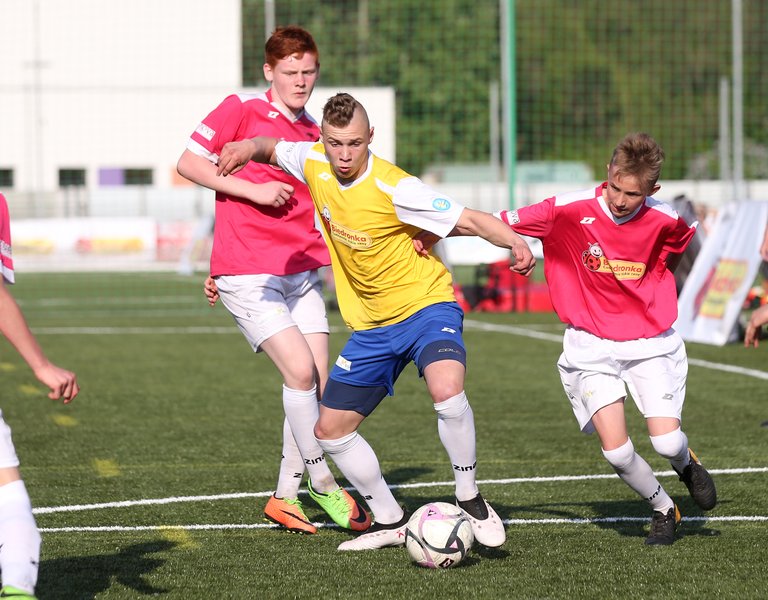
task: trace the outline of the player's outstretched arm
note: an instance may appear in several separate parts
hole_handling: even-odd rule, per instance
[[[268,206],[282,206],[293,196],[294,188],[289,184],[278,181],[274,181],[258,184],[239,178],[225,178],[217,176],[217,167],[206,158],[198,155],[186,149],[178,161],[177,170],[182,176],[197,184],[227,195],[246,199],[256,204]]]
[[[48,360],[31,331],[17,303],[5,285],[0,282],[0,331],[16,349],[32,370],[37,379],[47,386],[50,390],[48,397],[54,400],[63,399],[64,403],[69,403],[79,394],[79,386],[74,373],[56,366]]]
[[[276,138],[260,136],[255,138],[234,142],[228,142],[223,147],[219,157],[217,174],[223,176],[238,172],[251,160],[255,162],[277,165],[277,161],[275,153],[275,147],[278,141]]]
[[[512,251],[513,264],[511,270],[524,275],[529,275],[535,266],[536,261],[527,243],[504,222],[490,214],[482,211],[464,208],[452,234],[463,235],[473,235],[480,236],[496,246],[508,248]]]

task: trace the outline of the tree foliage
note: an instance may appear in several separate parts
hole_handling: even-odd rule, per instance
[[[613,0],[516,0],[515,5],[517,160],[583,160],[601,174],[609,151],[627,131],[644,130],[656,136],[667,152],[665,178],[684,178],[698,155],[711,153],[719,139],[720,80],[732,78],[731,0]],[[501,14],[498,0],[279,0],[274,3],[277,25],[298,24],[313,32],[321,52],[322,86],[391,86],[397,91],[397,163],[418,175],[429,163],[486,163],[490,156],[490,89],[501,81]],[[763,145],[768,141],[768,4],[761,0],[744,0],[744,98],[745,136],[752,144]],[[261,86],[265,17],[263,0],[243,0],[244,83]]]

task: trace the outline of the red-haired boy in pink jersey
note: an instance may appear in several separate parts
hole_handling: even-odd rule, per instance
[[[271,84],[266,92],[253,95],[235,94],[224,99],[194,130],[178,163],[178,172],[195,183],[216,190],[214,237],[211,260],[211,277],[206,282],[206,292],[212,304],[220,297],[255,353],[263,350],[283,376],[282,400],[286,417],[283,430],[283,451],[276,491],[265,507],[265,517],[295,532],[316,533],[316,526],[308,520],[297,497],[305,467],[309,473],[308,490],[312,498],[342,527],[360,531],[370,526],[370,516],[347,492],[338,486],[314,437],[313,428],[318,416],[318,400],[328,376],[328,325],[318,269],[331,262],[322,236],[314,225],[314,209],[307,188],[281,170],[252,162],[231,178],[216,177],[218,156],[224,144],[264,134],[291,141],[316,141],[320,135],[318,125],[304,110],[319,74],[319,53],[311,34],[300,27],[278,28],[265,44],[264,78]]]

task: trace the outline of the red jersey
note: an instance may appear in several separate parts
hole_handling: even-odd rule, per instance
[[[653,337],[669,329],[677,318],[677,296],[673,273],[667,269],[666,260],[669,254],[683,252],[695,234],[696,224],[689,226],[670,206],[651,197],[647,198],[635,213],[619,219],[613,216],[602,197],[604,183],[596,188],[554,196],[536,204],[501,213],[500,217],[518,233],[542,239],[544,255],[544,270],[554,308],[562,321],[599,337],[619,341]]]
[[[294,199],[297,203],[290,209],[260,206],[241,198],[216,192],[214,237],[210,267],[212,276],[258,274],[288,275],[329,265],[330,259],[325,242],[314,224],[314,206],[306,186],[278,168],[249,161],[244,168],[233,176],[258,184],[279,180],[295,187]],[[290,141],[315,141],[320,137],[317,123],[305,112],[296,120],[291,119],[272,103],[271,89],[264,93],[230,95],[200,123],[189,139],[187,149],[216,163],[224,143],[260,136],[267,136]]]
[[[8,283],[13,284],[15,280],[12,256],[11,238],[9,213],[7,203],[4,196],[0,193],[0,276]]]

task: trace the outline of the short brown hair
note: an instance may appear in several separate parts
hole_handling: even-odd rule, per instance
[[[315,42],[311,34],[303,28],[296,26],[278,27],[272,34],[265,44],[265,62],[274,68],[278,61],[295,54],[302,55],[306,53],[310,53],[315,55],[318,65],[319,63],[319,53]]]
[[[354,116],[356,110],[362,110],[367,119],[364,107],[353,97],[347,93],[337,93],[328,100],[324,106],[323,111],[323,122],[335,127],[344,127],[348,126]]]
[[[611,159],[609,166],[615,167],[615,173],[621,175],[632,175],[641,180],[647,187],[647,191],[652,189],[656,184],[659,178],[662,164],[665,157],[664,151],[650,135],[642,132],[627,134],[614,150]]]

